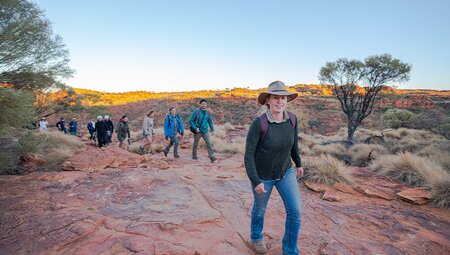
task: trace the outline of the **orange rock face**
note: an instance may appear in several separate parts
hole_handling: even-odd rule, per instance
[[[218,154],[218,161],[211,164],[204,150],[200,151],[199,160],[190,159],[190,149],[180,150],[180,159],[164,158],[161,154],[141,156],[128,153],[117,148],[100,149],[88,148],[65,163],[66,169],[74,171],[48,172],[36,172],[21,176],[0,176],[0,254],[170,254],[225,255],[253,254],[248,245],[250,230],[250,217],[253,200],[250,183],[243,167],[241,155]],[[327,186],[307,183],[308,188],[300,182],[302,197],[302,224],[298,245],[303,254],[447,254],[450,248],[450,215],[447,210],[434,208],[430,205],[418,206],[408,203],[397,197],[387,200],[368,192],[359,193],[353,189],[358,186],[363,190],[400,192],[408,187],[374,175],[365,168],[355,168],[353,172],[355,184]],[[274,188],[265,217],[264,237],[269,249],[268,255],[281,254],[281,244],[284,232],[285,210],[278,192]]]
[[[431,192],[429,190],[421,188],[410,188],[412,189],[407,189],[403,190],[397,194],[400,198],[408,202],[415,204],[422,205],[428,203],[433,196]]]

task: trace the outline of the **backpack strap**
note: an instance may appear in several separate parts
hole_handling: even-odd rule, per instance
[[[260,119],[260,138],[259,140],[260,142],[263,141],[266,135],[268,128],[268,118],[266,112],[259,117]]]
[[[290,121],[291,124],[294,129],[295,129],[297,122],[295,114],[291,113],[293,112],[288,112],[289,117]]]
[[[196,123],[198,119],[200,113],[200,109],[197,109],[197,111],[196,115],[194,119],[194,123]]]
[[[268,129],[268,124],[269,124],[268,120],[267,113],[265,113],[260,116],[260,137],[259,142],[263,141],[267,133]],[[292,112],[288,112],[290,122],[293,128],[295,129],[297,122],[296,117]]]

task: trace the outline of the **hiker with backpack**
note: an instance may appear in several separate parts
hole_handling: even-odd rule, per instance
[[[117,133],[117,137],[120,143],[119,142],[119,147],[122,148],[123,148],[124,142],[126,138],[129,146],[131,144],[130,137],[130,131],[128,123],[128,119],[127,115],[123,115],[119,122],[118,127],[116,131]]]
[[[146,153],[150,153],[153,154],[153,152],[151,146],[152,141],[153,143],[153,138],[155,134],[154,131],[154,111],[152,110],[148,112],[144,118],[142,128],[142,140],[140,148],[142,152],[143,151],[146,150]]]
[[[59,119],[61,120],[56,123],[56,127],[57,127],[59,131],[64,132],[66,134],[67,134],[67,130],[65,126],[65,122],[64,117],[62,117]]]
[[[42,131],[47,131],[48,129],[48,122],[46,118],[44,117],[40,119],[39,122],[39,130]]]
[[[255,118],[250,127],[247,135],[244,160],[246,171],[251,183],[254,200],[251,215],[251,229],[250,234],[251,244],[256,253],[264,253],[268,251],[263,239],[263,230],[264,216],[273,187],[276,187],[284,203],[286,214],[285,232],[282,242],[283,254],[298,255],[298,238],[301,222],[301,196],[297,180],[303,176],[303,170],[298,145],[298,129],[297,118],[293,113],[286,111],[287,103],[297,97],[297,93],[288,92],[284,83],[280,81],[276,81],[269,84],[267,92],[262,92],[258,97],[258,103],[267,106],[268,111]],[[295,162],[295,167],[292,166],[291,159]]]
[[[168,144],[163,152],[166,158],[168,154],[172,145],[174,145],[174,158],[179,158],[178,150],[179,140],[184,134],[184,129],[182,121],[180,117],[176,112],[176,108],[174,107],[170,107],[169,112],[164,121],[164,130],[165,140],[169,140],[169,144]]]
[[[211,138],[214,134],[214,127],[211,114],[207,109],[207,103],[205,99],[201,99],[199,103],[200,105],[199,109],[194,110],[190,118],[190,130],[194,135],[194,142],[192,150],[192,157],[194,160],[198,160],[197,151],[198,145],[201,137],[205,142],[207,148],[208,155],[212,163],[217,160],[211,145]],[[211,134],[208,129],[208,125],[211,132]]]

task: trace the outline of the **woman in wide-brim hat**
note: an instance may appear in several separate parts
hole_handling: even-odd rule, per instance
[[[276,81],[269,84],[267,91],[261,93],[258,97],[258,102],[268,107],[268,111],[255,118],[250,127],[247,135],[244,161],[247,174],[251,182],[254,201],[251,216],[251,227],[250,236],[252,247],[257,253],[264,253],[268,251],[264,242],[262,233],[265,213],[272,189],[276,187],[285,205],[286,214],[285,232],[282,242],[283,254],[293,255],[298,254],[298,238],[301,222],[301,197],[297,180],[303,176],[303,170],[298,145],[298,132],[297,117],[286,110],[287,103],[296,98],[298,94],[287,91],[284,82]],[[291,159],[295,162],[295,169],[292,165]]]

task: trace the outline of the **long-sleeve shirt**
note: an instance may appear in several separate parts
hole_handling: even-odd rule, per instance
[[[154,119],[146,116],[144,119],[143,124],[143,134],[146,135],[154,135]]]
[[[212,133],[213,131],[214,133],[214,127],[211,115],[209,113],[207,110],[195,109],[191,115],[189,123],[191,124],[189,125],[195,129],[199,127],[200,133],[207,133],[208,131],[208,125]],[[197,120],[196,118],[198,111],[200,111]]]
[[[289,120],[281,123],[268,123],[268,129],[264,139],[260,142],[260,119],[258,116],[252,123],[247,134],[244,161],[247,173],[248,176],[254,186],[259,185],[262,181],[260,180],[273,180],[282,178],[288,169],[292,167],[291,157],[297,167],[302,167],[298,144],[298,124],[293,128]]]

